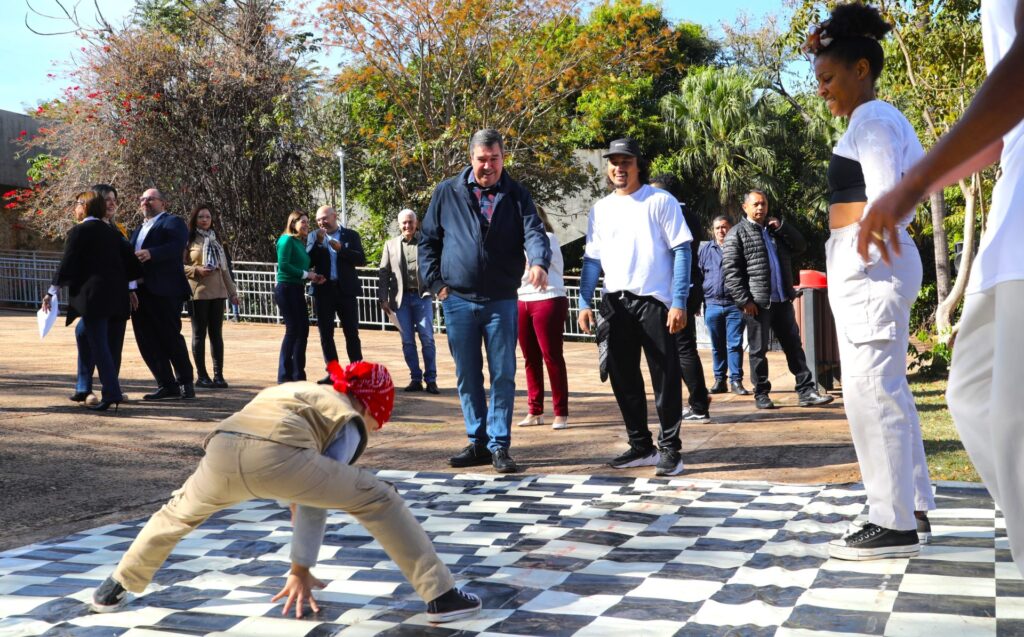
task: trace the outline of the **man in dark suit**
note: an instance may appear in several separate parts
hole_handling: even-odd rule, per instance
[[[367,264],[359,234],[354,230],[339,226],[336,211],[331,206],[321,206],[316,213],[317,231],[309,234],[307,248],[315,271],[327,278],[322,284],[312,284],[312,294],[320,341],[325,363],[338,359],[334,336],[336,315],[340,320],[346,342],[347,353],[350,363],[362,360],[361,342],[358,331],[359,322],[357,297],[362,289],[356,269]],[[325,385],[332,382],[329,375],[318,382]]]
[[[181,311],[183,302],[190,294],[190,288],[184,275],[183,254],[188,238],[187,226],[183,220],[165,211],[165,201],[160,191],[154,188],[145,191],[140,199],[140,210],[144,216],[144,223],[133,233],[130,241],[143,268],[143,276],[138,287],[139,306],[132,316],[133,327],[141,354],[158,384],[157,391],[143,396],[146,401],[173,398],[194,398],[193,370],[184,339],[181,334]]]

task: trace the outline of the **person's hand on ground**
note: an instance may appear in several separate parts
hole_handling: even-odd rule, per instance
[[[302,619],[304,608],[307,602],[312,613],[319,613],[320,609],[312,593],[312,589],[323,589],[326,584],[313,576],[308,567],[293,564],[286,580],[284,587],[270,601],[275,602],[286,597],[286,602],[282,611],[282,615],[288,615],[290,608],[294,605],[296,619]]]

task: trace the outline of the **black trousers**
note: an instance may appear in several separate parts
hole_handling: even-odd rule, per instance
[[[193,371],[185,341],[181,333],[181,314],[183,299],[179,297],[171,297],[152,294],[142,285],[138,290],[139,308],[132,314],[132,323],[139,349],[142,356],[159,386],[164,387],[194,382]]]
[[[771,389],[768,373],[767,353],[770,342],[770,334],[774,333],[785,353],[789,370],[795,377],[796,391],[801,395],[816,388],[806,361],[799,330],[796,322],[792,300],[779,303],[773,303],[767,307],[757,306],[757,316],[744,315],[749,347],[749,361],[755,394],[767,394]]]
[[[647,400],[644,383],[640,369],[640,352],[645,355],[654,390],[656,409],[660,424],[659,447],[680,450],[681,444],[679,437],[682,412],[681,377],[675,336],[670,334],[666,326],[668,310],[664,304],[652,297],[642,297],[626,292],[608,294],[603,297],[601,311],[609,326],[607,368],[613,391],[624,420],[631,446],[645,448],[652,447],[652,437],[647,420]]]
[[[707,413],[709,406],[709,394],[704,375],[703,368],[697,349],[694,316],[688,314],[686,327],[681,331],[675,334],[675,343],[683,381],[689,394],[688,403],[692,410],[699,413]]]
[[[359,322],[357,296],[341,293],[335,281],[316,287],[314,297],[314,307],[321,346],[325,362],[339,359],[334,339],[335,327],[335,316],[339,318],[345,338],[347,354],[349,362],[362,361],[361,343],[358,330]]]
[[[192,353],[198,378],[210,379],[205,363],[205,345],[208,334],[210,342],[214,376],[221,375],[223,371],[224,347],[222,332],[224,316],[225,299],[199,299],[191,301],[192,309]]]

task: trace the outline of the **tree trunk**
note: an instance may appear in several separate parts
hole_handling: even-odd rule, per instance
[[[974,254],[975,240],[975,214],[980,194],[980,174],[976,173],[970,177],[970,182],[960,181],[959,186],[964,196],[965,202],[963,242],[964,243],[961,261],[961,266],[949,294],[944,301],[940,302],[935,313],[936,331],[940,341],[948,343],[954,335],[951,318],[954,311],[962,299],[969,279]]]
[[[931,218],[933,229],[933,241],[935,265],[937,298],[938,303],[942,303],[949,296],[951,285],[951,277],[948,241],[943,221],[946,215],[946,207],[943,192],[939,190],[931,195],[930,199],[931,209]]]

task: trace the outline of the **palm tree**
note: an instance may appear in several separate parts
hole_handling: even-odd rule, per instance
[[[756,187],[774,195],[772,176],[776,167],[776,154],[770,146],[775,124],[767,102],[771,96],[757,76],[732,68],[703,68],[695,70],[682,80],[679,91],[663,97],[661,103],[666,135],[676,147],[668,162],[676,167],[690,183],[704,181],[698,185],[704,196],[694,201],[702,217],[709,217],[721,210],[736,212],[745,190]]]

